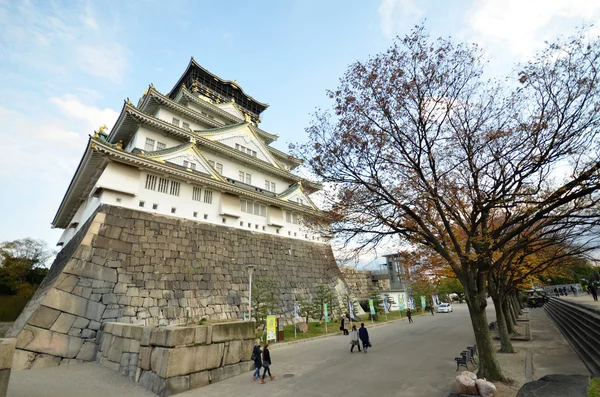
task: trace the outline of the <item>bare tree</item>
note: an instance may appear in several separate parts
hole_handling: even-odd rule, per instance
[[[592,223],[598,220],[600,152],[598,130],[600,111],[597,70],[600,46],[597,41],[586,43],[583,36],[551,45],[536,58],[522,67],[519,77],[504,84],[484,80],[482,53],[475,45],[456,43],[449,39],[430,40],[423,27],[417,27],[407,37],[400,39],[386,52],[350,66],[340,81],[338,89],[328,93],[334,101],[333,114],[318,111],[309,129],[310,142],[295,148],[314,174],[332,188],[327,197],[329,221],[338,237],[360,248],[371,246],[392,235],[408,243],[432,248],[447,262],[463,285],[480,357],[480,375],[492,380],[504,379],[492,345],[486,317],[486,293],[489,273],[497,261],[506,262],[514,250],[522,249],[517,242],[523,233],[532,233],[567,225]],[[570,170],[564,178],[554,177],[560,166]]]

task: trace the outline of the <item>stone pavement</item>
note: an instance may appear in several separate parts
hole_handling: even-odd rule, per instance
[[[531,347],[533,354],[533,380],[539,379],[546,375],[554,374],[583,375],[589,376],[589,372],[581,360],[544,310],[540,308],[530,309],[530,315],[533,338],[531,342],[527,342],[526,346]]]
[[[572,295],[559,297],[560,299],[564,299],[575,303],[580,304],[593,309],[600,312],[600,301],[594,301],[592,295],[585,293],[579,293],[576,297]]]

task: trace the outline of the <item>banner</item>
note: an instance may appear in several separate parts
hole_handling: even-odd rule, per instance
[[[247,321],[246,313],[244,310],[243,315],[243,320],[246,321]]]
[[[323,303],[323,307],[325,320],[326,323],[330,322],[328,314],[328,305],[327,303]]]
[[[409,308],[413,310],[415,309],[415,305],[414,298],[410,297],[409,300]]]
[[[421,304],[422,308],[425,308],[426,306],[426,296],[420,296]]]
[[[371,315],[375,315],[374,299],[373,301],[373,299],[369,299],[370,313]]]
[[[294,302],[294,316],[296,320],[299,320],[300,318],[298,312],[298,303],[296,302]]]
[[[352,301],[349,301],[348,305],[349,309],[349,314],[351,319],[354,318],[354,312],[353,305]]]
[[[433,295],[432,297],[433,305],[435,306],[439,306],[439,300],[438,295]]]
[[[277,332],[276,327],[276,316],[274,315],[268,315],[266,320],[267,336],[266,338],[267,342],[271,340],[276,341],[276,336]]]
[[[384,300],[384,310],[386,314],[389,313],[389,304],[387,300],[388,299]]]
[[[403,296],[399,295],[398,298],[398,303],[400,312],[401,311],[405,309],[404,305]]]

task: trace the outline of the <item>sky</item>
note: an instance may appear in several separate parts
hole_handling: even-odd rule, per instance
[[[289,144],[306,140],[305,130],[316,108],[327,108],[331,105],[325,90],[336,88],[339,79],[352,62],[365,59],[390,47],[396,35],[404,36],[414,25],[423,23],[434,37],[443,36],[481,45],[489,60],[488,73],[502,77],[512,72],[516,63],[524,61],[559,34],[570,35],[582,24],[597,23],[600,18],[600,0],[455,0],[451,1],[383,0],[292,0],[254,1],[232,0],[226,2],[197,0],[59,1],[0,0],[0,242],[29,237],[46,240],[53,247],[63,231],[51,229],[51,223],[85,148],[87,137],[102,124],[112,127],[127,97],[135,104],[151,82],[160,92],[167,93],[180,77],[192,56],[204,67],[223,79],[236,80],[246,93],[271,106],[262,114],[261,128],[281,136],[272,146],[287,152]]]

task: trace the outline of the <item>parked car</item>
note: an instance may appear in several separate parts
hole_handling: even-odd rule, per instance
[[[446,303],[441,303],[438,307],[437,312],[440,313],[448,313],[453,311],[452,304]]]

